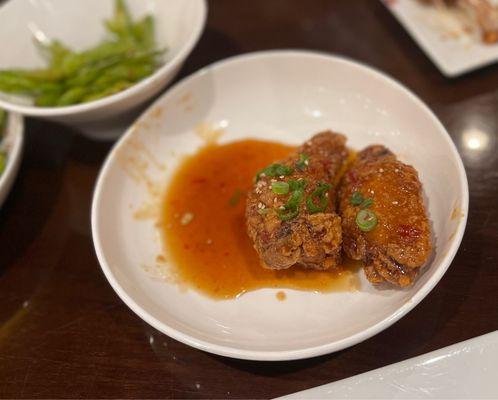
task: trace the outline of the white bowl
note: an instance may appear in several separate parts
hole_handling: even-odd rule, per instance
[[[188,77],[166,93],[145,113],[112,150],[100,174],[95,191],[92,209],[92,231],[97,255],[107,279],[124,302],[143,319],[162,332],[189,345],[214,353],[237,358],[263,360],[285,360],[311,357],[339,350],[369,338],[392,324],[416,306],[440,280],[454,257],[463,235],[468,211],[468,185],[462,162],[453,143],[444,128],[431,111],[412,93],[389,77],[370,68],[339,57],[300,51],[273,51],[244,55],[219,62]],[[250,137],[299,144],[320,130],[331,129],[347,134],[351,147],[358,149],[373,143],[383,143],[397,153],[400,159],[416,167],[424,187],[435,238],[434,254],[430,262],[413,287],[403,290],[378,290],[369,285],[361,271],[361,290],[356,292],[317,293],[286,290],[287,301],[276,301],[276,289],[263,289],[247,293],[235,300],[217,301],[190,290],[185,291],[172,282],[164,282],[153,278],[150,271],[155,271],[156,257],[162,250],[154,218],[147,220],[136,219],[133,214],[137,209],[148,210],[161,199],[154,187],[165,187],[184,154],[191,154],[204,143],[194,131],[199,122],[225,128],[222,143]],[[455,207],[462,213],[458,218],[452,217]]]
[[[92,137],[113,136],[108,130],[116,131],[132,110],[159,92],[176,74],[200,37],[205,24],[207,9],[206,0],[126,0],[134,17],[139,17],[147,13],[153,13],[156,23],[156,37],[159,48],[168,48],[165,58],[165,64],[152,75],[124,91],[93,102],[63,107],[37,107],[27,103],[25,99],[10,95],[0,94],[0,107],[29,116],[45,118],[55,121],[75,126]],[[0,59],[0,69],[13,68],[31,68],[44,67],[45,63],[33,42],[33,35],[43,35],[61,40],[72,48],[79,50],[93,46],[105,37],[104,20],[112,15],[114,0],[11,0],[0,7],[0,42],[12,44],[3,47]]]
[[[11,189],[17,175],[22,157],[22,153],[24,138],[24,123],[21,115],[9,112],[7,125],[1,142],[2,146],[7,152],[7,163],[4,170],[0,175],[0,207],[2,206]]]

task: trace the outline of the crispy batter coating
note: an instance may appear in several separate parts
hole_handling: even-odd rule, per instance
[[[336,177],[348,156],[345,136],[327,131],[316,135],[299,148],[288,158],[278,163],[293,168],[292,175],[271,177],[262,175],[249,194],[246,209],[246,218],[248,234],[253,241],[264,267],[271,269],[284,269],[297,265],[317,269],[327,269],[338,265],[341,260],[341,218],[335,213],[336,205],[334,185]],[[303,199],[298,208],[300,214],[288,221],[282,221],[277,211],[286,204],[292,194],[279,195],[272,192],[272,183],[277,181],[286,182],[303,179],[308,182]],[[326,193],[327,205],[323,212],[310,213],[305,202],[321,181],[332,186]],[[301,170],[295,166],[301,159],[300,154],[308,155],[307,165]]]
[[[374,283],[386,282],[403,287],[409,285],[413,282],[420,268],[427,260],[431,251],[429,223],[422,196],[422,188],[416,169],[397,160],[395,155],[382,145],[375,145],[368,147],[359,153],[356,159],[343,177],[339,190],[340,205],[339,209],[342,219],[343,249],[350,258],[363,261],[367,278]],[[351,205],[351,195],[359,191],[364,199],[371,198],[374,203],[368,208],[376,213],[378,220],[377,226],[369,232],[361,231],[355,221],[360,206]]]

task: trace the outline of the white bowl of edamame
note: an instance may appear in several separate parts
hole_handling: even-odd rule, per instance
[[[0,42],[4,43],[0,57],[0,107],[28,116],[44,118],[72,126],[91,137],[101,139],[118,136],[135,117],[136,113],[146,101],[161,91],[174,77],[200,37],[205,24],[207,9],[205,0],[18,0],[12,0],[0,7]]]

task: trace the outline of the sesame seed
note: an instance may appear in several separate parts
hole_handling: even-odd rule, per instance
[[[212,244],[212,239],[208,238],[210,239],[207,239],[206,243],[209,245]]]
[[[384,171],[383,168],[380,168],[379,171],[381,173]]]
[[[394,171],[397,173],[398,171],[399,173],[399,169],[396,168]]]
[[[286,176],[282,175],[278,177],[280,178],[281,179],[282,179]]]
[[[180,221],[180,222],[182,225],[186,225],[190,223],[194,217],[194,214],[187,212],[188,213],[184,213]]]
[[[397,205],[398,203],[398,201],[393,201],[392,203],[393,205]]]

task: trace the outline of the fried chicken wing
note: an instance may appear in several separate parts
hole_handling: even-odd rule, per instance
[[[339,265],[341,258],[341,219],[336,213],[335,185],[337,176],[349,154],[345,144],[347,139],[342,135],[327,131],[315,135],[288,158],[269,166],[258,173],[254,187],[248,196],[246,211],[247,230],[264,267],[271,269],[284,269],[297,265],[317,269],[326,269]]]
[[[395,155],[384,146],[373,145],[360,152],[344,176],[339,189],[339,213],[342,219],[343,249],[350,258],[363,261],[367,278],[374,283],[386,282],[403,287],[409,285],[413,282],[420,268],[427,260],[431,251],[429,223],[422,196],[422,188],[416,169],[397,160]]]

